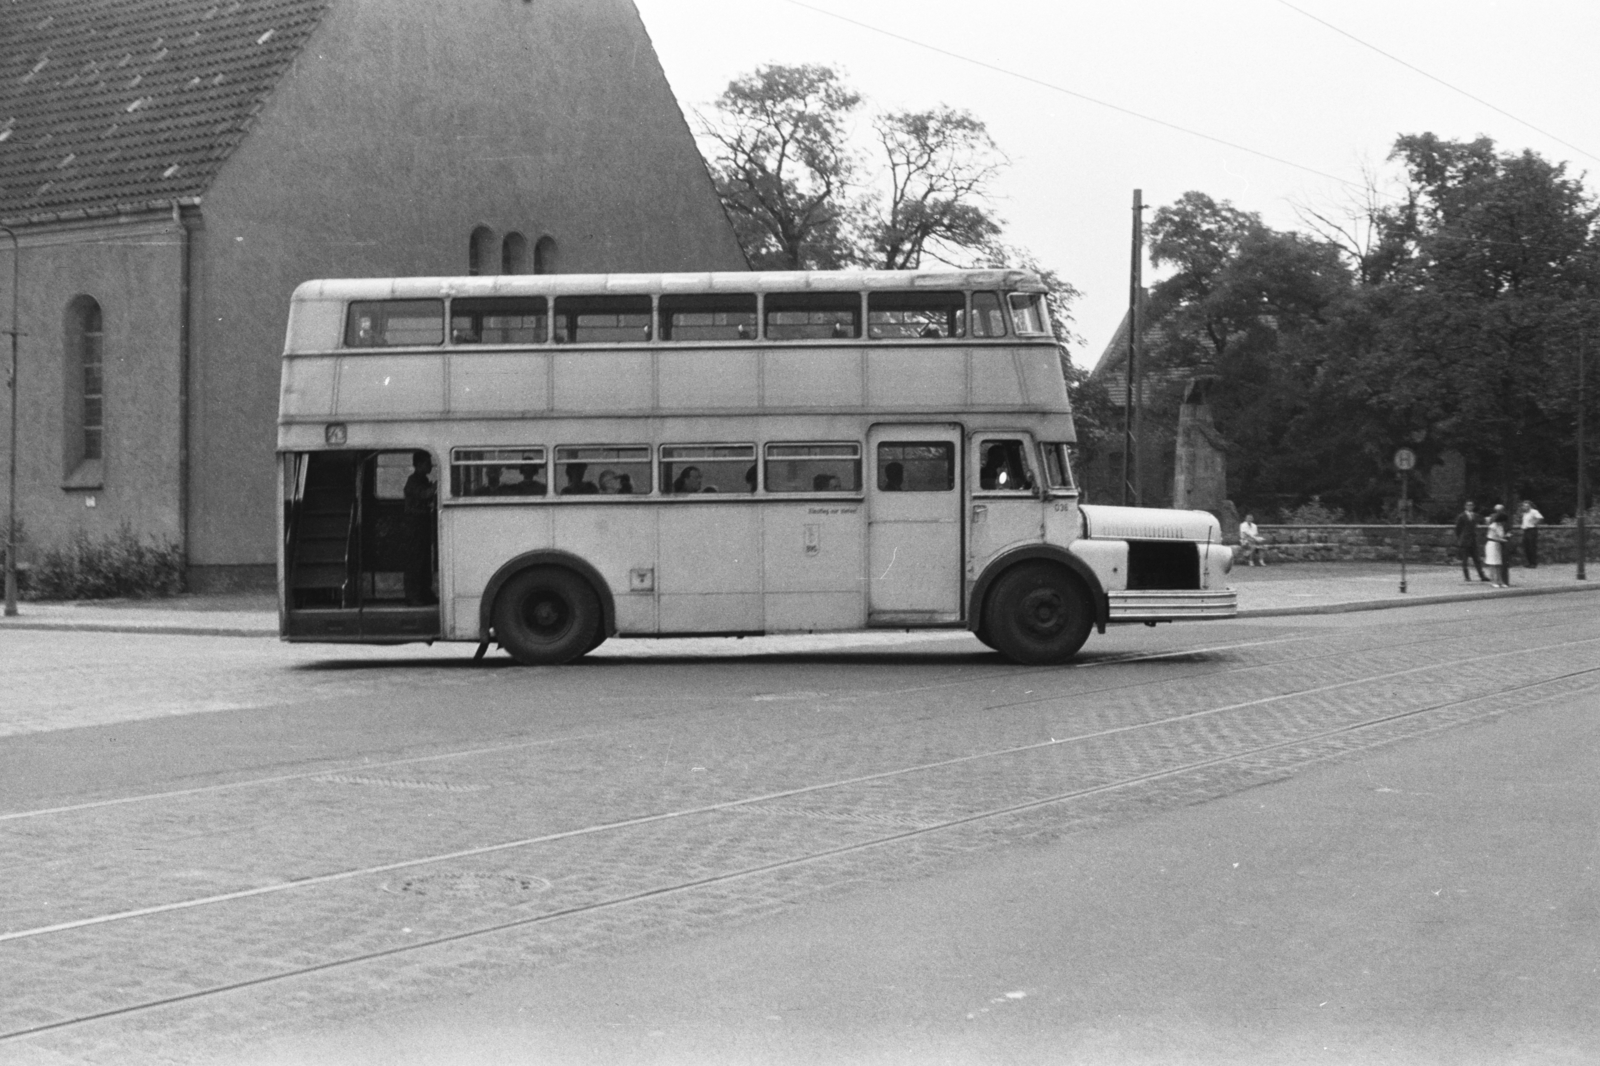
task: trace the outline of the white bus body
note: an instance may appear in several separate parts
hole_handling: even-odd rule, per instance
[[[508,276],[305,282],[293,296],[283,363],[278,445],[281,475],[280,626],[284,640],[388,643],[439,639],[501,644],[522,662],[566,662],[611,636],[778,633],[963,626],[1019,662],[1060,662],[1106,624],[1232,617],[1237,599],[1225,582],[1233,559],[1209,513],[1080,505],[1066,454],[1075,432],[1037,278],[1013,271]],[[416,453],[427,454],[437,479],[437,508],[405,497]]]

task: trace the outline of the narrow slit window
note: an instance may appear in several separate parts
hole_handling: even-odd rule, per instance
[[[82,459],[87,460],[101,459],[103,455],[103,398],[103,332],[101,311],[97,302],[90,299],[82,311],[80,341],[82,380]]]

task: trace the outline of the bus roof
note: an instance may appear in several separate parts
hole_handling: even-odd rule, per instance
[[[328,279],[309,280],[296,287],[294,300],[428,298],[450,296],[648,294],[725,292],[734,293],[816,291],[1001,289],[1043,292],[1045,287],[1034,273],[1019,270],[991,269],[986,270],[701,272],[693,273],[504,275],[444,277]]]

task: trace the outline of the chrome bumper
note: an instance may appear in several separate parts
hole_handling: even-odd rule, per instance
[[[1109,623],[1216,619],[1235,617],[1238,608],[1237,593],[1232,588],[1220,590],[1159,590],[1113,591],[1109,594]]]

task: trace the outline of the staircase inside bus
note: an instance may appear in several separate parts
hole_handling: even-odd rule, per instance
[[[333,451],[302,453],[287,457],[286,542],[285,549],[286,611],[283,635],[289,639],[321,641],[392,639],[397,642],[435,639],[441,633],[437,598],[437,528],[423,530],[405,515],[404,488],[413,468],[412,451]],[[409,590],[405,579],[407,567],[417,568]]]

